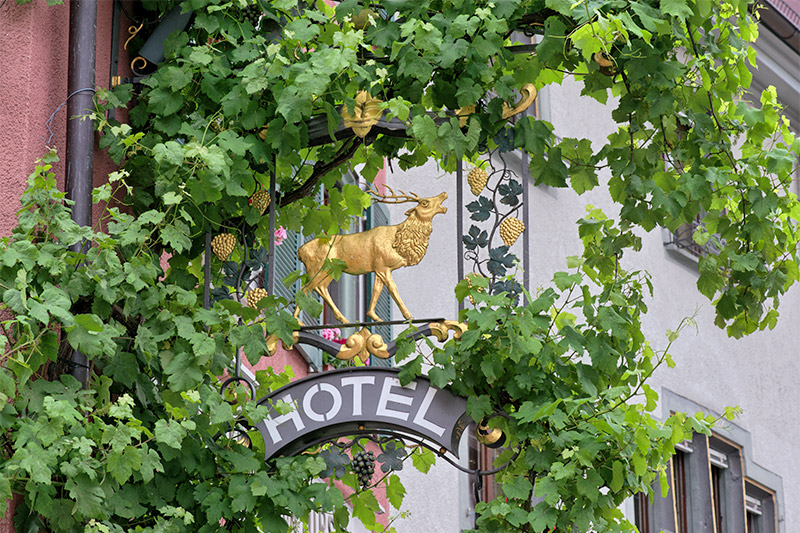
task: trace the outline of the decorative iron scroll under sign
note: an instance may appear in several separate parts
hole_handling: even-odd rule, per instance
[[[398,378],[399,370],[390,368],[367,368],[359,367],[326,372],[296,381],[259,400],[258,404],[272,406],[270,416],[256,425],[265,442],[265,461],[279,455],[294,455],[318,443],[343,436],[390,431],[402,435],[411,435],[433,442],[457,457],[460,438],[471,420],[466,413],[466,399],[455,395],[448,390],[435,388],[425,377],[419,377],[402,387]],[[278,413],[273,405],[280,400],[295,406],[294,410],[283,414]]]

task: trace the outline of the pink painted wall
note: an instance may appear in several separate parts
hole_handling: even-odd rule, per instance
[[[0,71],[0,180],[0,236],[9,235],[16,223],[16,213],[20,206],[18,200],[37,159],[51,146],[56,148],[62,160],[55,166],[58,182],[63,187],[65,171],[67,106],[59,107],[67,98],[68,35],[69,5],[47,6],[45,0],[34,0],[29,4],[19,5],[13,0],[7,0],[0,8],[0,56],[4,65]],[[109,71],[111,50],[112,16],[112,1],[100,0],[98,6],[96,61],[96,86],[109,88]],[[104,153],[96,149],[95,158],[95,185],[101,185],[115,166]],[[124,70],[127,60],[123,51],[119,66]],[[52,136],[46,125],[49,118],[55,112],[51,126]],[[96,220],[100,213],[96,208],[94,215]],[[123,29],[126,21],[122,20]]]
[[[69,1],[65,5],[47,6],[45,0],[34,0],[30,4],[19,5],[13,0],[0,1],[0,56],[2,63],[0,70],[0,237],[8,236],[16,223],[16,213],[20,207],[19,199],[37,159],[46,152],[49,145],[56,148],[62,160],[54,166],[59,185],[63,188],[66,150],[66,105],[56,112],[67,96]],[[112,24],[112,1],[100,0],[98,6],[96,61],[96,86],[109,87]],[[105,154],[96,149],[94,181],[95,185],[102,184],[115,166]],[[0,519],[0,533],[13,533],[10,512]],[[121,74],[126,76],[127,57],[123,51],[120,58]],[[56,111],[51,126],[52,136],[46,125],[49,117]],[[98,218],[99,210],[95,209],[94,220]],[[13,505],[8,501],[7,510],[13,509]]]
[[[5,2],[0,11],[0,55],[3,59],[3,66],[0,70],[0,163],[0,235],[8,235],[17,222],[15,214],[19,207],[18,199],[24,189],[27,177],[33,169],[34,161],[44,153],[49,133],[45,125],[48,118],[67,97],[67,73],[68,5],[47,7],[44,0],[36,0],[31,4],[20,6],[12,0]],[[53,142],[64,153],[66,130],[64,107],[53,122]],[[63,162],[58,169],[63,184]]]

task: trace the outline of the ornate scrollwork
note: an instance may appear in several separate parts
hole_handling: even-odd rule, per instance
[[[266,336],[266,343],[268,350],[268,356],[272,356],[276,353],[279,339],[277,335],[271,334]],[[299,332],[295,330],[292,334],[292,345],[284,345],[286,349],[291,349],[299,340]]]
[[[148,62],[145,58],[141,56],[137,56],[132,60],[130,65],[131,69],[135,74],[139,75],[148,67]]]
[[[129,44],[132,39],[140,32],[144,25],[142,22],[138,27],[134,25],[129,26],[128,30],[129,36],[123,45],[123,49],[127,50]]]
[[[537,95],[537,90],[533,84],[527,83],[520,90],[522,97],[519,101],[513,108],[504,103],[502,109],[502,118],[507,119],[528,109],[533,103]],[[456,115],[459,119],[459,123],[460,127],[465,127],[468,119],[471,114],[475,113],[476,109],[476,105],[469,105],[456,110]]]
[[[343,360],[351,360],[358,355],[364,361],[370,354],[382,359],[387,359],[391,356],[388,351],[388,347],[381,336],[376,333],[372,333],[364,327],[361,330],[349,336],[344,344],[336,355],[337,358]]]
[[[447,340],[449,335],[448,331],[454,331],[453,338],[457,340],[467,331],[468,327],[466,323],[454,321],[446,321],[440,322],[433,322],[429,324],[430,331],[441,343]]]
[[[529,83],[524,85],[520,91],[522,95],[522,97],[518,103],[512,108],[505,104],[503,107],[503,118],[507,119],[514,115],[518,114],[524,111],[533,104],[537,94],[537,90],[533,85]]]

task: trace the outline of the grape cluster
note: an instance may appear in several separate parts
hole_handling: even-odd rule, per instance
[[[269,193],[265,190],[259,190],[254,193],[249,199],[248,203],[258,209],[261,215],[263,215],[269,205],[271,199]]]
[[[488,173],[484,170],[478,167],[474,168],[468,173],[467,180],[472,192],[475,196],[479,195],[486,185],[488,180]]]
[[[269,296],[266,290],[262,288],[255,288],[247,292],[247,303],[250,308],[258,309],[258,302],[263,298]]]
[[[506,245],[510,247],[522,233],[525,229],[525,224],[515,217],[511,217],[504,219],[499,228],[501,237]]]
[[[249,5],[242,10],[242,19],[250,21],[254,28],[256,28],[263,13],[261,9],[258,5],[254,3]]]
[[[236,238],[234,235],[227,233],[217,235],[212,239],[211,244],[212,251],[221,261],[225,261],[230,255],[234,249],[236,244]]]
[[[373,451],[360,451],[352,458],[352,467],[354,472],[357,476],[361,487],[366,488],[371,482],[373,474],[375,470],[375,457]]]

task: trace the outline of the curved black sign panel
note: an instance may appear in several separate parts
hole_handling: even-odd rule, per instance
[[[403,387],[397,377],[399,370],[390,368],[356,367],[317,374],[294,382],[259,400],[258,404],[271,406],[271,415],[256,425],[264,440],[267,460],[278,455],[293,455],[319,442],[337,437],[390,430],[397,433],[413,435],[435,443],[458,457],[458,445],[463,432],[471,420],[466,413],[466,399],[452,394],[449,390],[434,388],[426,378],[419,377]],[[280,400],[295,407],[282,415],[273,407]]]

